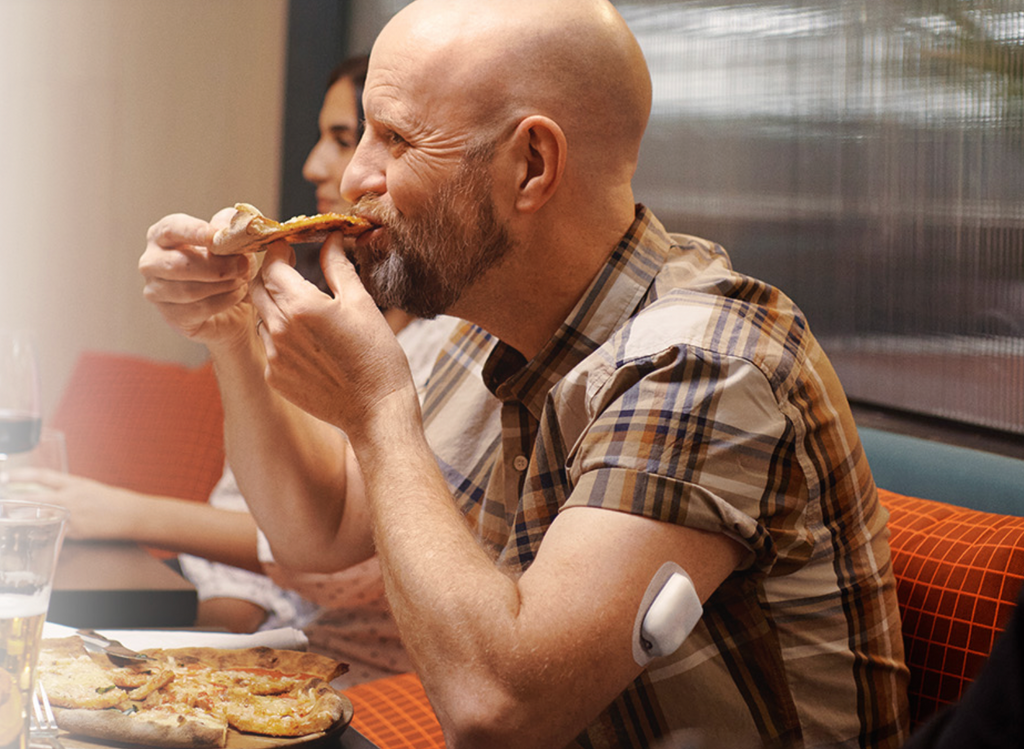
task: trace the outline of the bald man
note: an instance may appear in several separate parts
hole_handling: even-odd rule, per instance
[[[642,747],[694,740],[704,747],[899,746],[905,737],[907,680],[883,511],[839,382],[798,309],[778,290],[733,271],[722,247],[695,237],[668,234],[647,208],[635,204],[630,184],[651,102],[649,75],[637,42],[613,6],[603,0],[417,0],[391,19],[373,48],[364,96],[367,130],[342,181],[342,192],[375,227],[348,249],[337,236],[325,243],[321,258],[333,295],[320,293],[293,272],[286,246],[273,247],[253,284],[247,258],[217,258],[205,252],[216,224],[176,214],[154,225],[140,265],[148,294],[175,328],[209,346],[224,393],[229,460],[278,561],[328,571],[379,554],[390,607],[451,747]],[[444,312],[472,321],[451,339],[423,393],[417,395],[401,351],[377,309],[394,305],[424,318]]]

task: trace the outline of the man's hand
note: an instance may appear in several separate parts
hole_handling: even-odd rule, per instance
[[[144,296],[155,305],[169,324],[188,338],[208,345],[233,340],[252,334],[254,318],[251,306],[247,299],[250,281],[257,270],[257,261],[250,255],[223,257],[211,254],[208,249],[217,228],[226,224],[234,209],[224,209],[209,222],[183,214],[175,214],[164,217],[150,228],[147,234],[147,247],[139,262],[139,270],[145,279]]]
[[[280,243],[270,247],[257,281],[253,284],[252,299],[261,320],[260,333],[267,352],[267,382],[289,400],[313,416],[342,428],[354,443],[388,412],[387,404],[418,414],[418,401],[405,354],[344,253],[340,234],[331,236],[322,250],[323,271],[334,296],[326,295],[300,277],[288,262],[290,248]]]

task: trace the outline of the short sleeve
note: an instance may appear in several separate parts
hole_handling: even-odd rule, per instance
[[[179,560],[183,573],[195,587],[200,601],[216,598],[233,598],[251,602],[267,612],[267,618],[260,629],[267,629],[286,626],[302,628],[312,620],[318,611],[318,607],[304,599],[295,592],[284,590],[264,575],[189,555],[181,554]]]
[[[795,467],[791,424],[778,405],[774,391],[761,369],[747,360],[688,346],[679,346],[617,366],[613,374],[586,395],[591,418],[574,446],[569,462],[573,490],[566,506],[592,506],[627,512],[706,531],[725,533],[751,550],[758,566],[768,569],[776,559],[771,534],[776,530],[801,526],[801,515],[806,512],[806,492],[790,490],[794,479],[783,470]]]

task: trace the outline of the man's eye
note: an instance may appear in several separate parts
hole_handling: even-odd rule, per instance
[[[404,147],[408,145],[406,140],[396,132],[388,129],[385,133],[385,137],[389,145],[393,147]]]

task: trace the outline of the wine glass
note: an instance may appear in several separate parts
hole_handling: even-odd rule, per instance
[[[9,455],[31,451],[39,441],[41,430],[41,411],[39,377],[34,342],[31,334],[24,331],[0,331],[0,498],[6,497],[8,480],[7,459]]]

